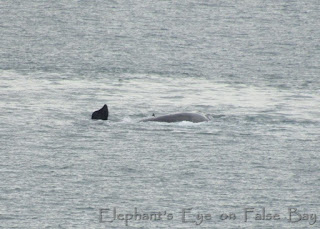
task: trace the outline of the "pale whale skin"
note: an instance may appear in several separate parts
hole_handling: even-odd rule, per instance
[[[170,123],[175,122],[179,122],[186,121],[196,123],[202,122],[209,121],[208,118],[205,117],[199,114],[191,113],[175,113],[177,114],[172,114],[151,118],[141,120],[141,122],[155,121],[156,122],[166,122]]]

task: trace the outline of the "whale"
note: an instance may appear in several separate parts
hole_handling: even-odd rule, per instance
[[[157,117],[144,119],[139,122],[147,122],[151,121],[156,122],[165,122],[169,123],[186,121],[196,123],[208,121],[210,120],[206,117],[202,115],[195,113],[176,113],[174,114],[170,114]]]
[[[140,120],[140,122],[165,122],[169,123],[186,121],[196,123],[208,121],[210,120],[206,117],[202,115],[195,113],[174,113],[176,114],[171,114],[155,117],[154,113],[152,116],[154,117]],[[108,120],[109,113],[108,106],[105,104],[102,108],[98,110],[93,112],[91,118],[93,119]]]

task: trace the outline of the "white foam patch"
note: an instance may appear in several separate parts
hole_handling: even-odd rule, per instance
[[[134,120],[130,117],[125,117],[119,122],[122,123],[134,123],[137,121],[135,120]]]
[[[202,125],[207,122],[192,123],[194,122],[185,121],[181,121],[183,122],[177,122],[177,125],[182,126],[195,126]]]

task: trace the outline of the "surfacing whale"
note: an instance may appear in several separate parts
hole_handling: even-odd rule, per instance
[[[206,117],[199,114],[193,113],[177,113],[175,114],[170,114],[157,117],[150,118],[141,120],[140,122],[147,122],[151,121],[158,122],[168,122],[166,123],[179,122],[186,121],[196,123],[208,121],[210,120]],[[108,116],[109,112],[108,110],[108,106],[105,104],[101,109],[94,112],[93,113],[91,118],[94,119],[108,120]]]
[[[140,121],[143,122],[153,121],[158,122],[166,122],[170,123],[175,122],[189,121],[190,122],[197,123],[206,121],[210,121],[205,117],[199,114],[193,113],[175,113],[177,114],[172,114],[160,116],[159,117],[144,119]]]

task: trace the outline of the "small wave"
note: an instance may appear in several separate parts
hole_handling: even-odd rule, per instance
[[[192,123],[194,122],[185,121],[181,121],[183,122],[178,122],[178,125],[181,126],[195,126],[204,124],[206,122]]]
[[[210,120],[221,118],[227,116],[222,114],[219,115],[207,114],[204,116]]]
[[[125,117],[119,122],[124,123],[133,123],[136,121],[134,120],[130,117]]]

